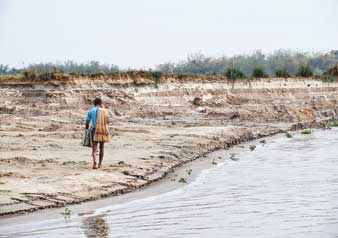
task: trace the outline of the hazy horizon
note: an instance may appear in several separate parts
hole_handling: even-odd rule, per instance
[[[172,1],[140,0],[113,1],[101,0],[97,1],[61,0],[57,1],[45,0],[0,0],[0,64],[6,64],[16,67],[26,66],[30,63],[49,62],[59,62],[69,60],[73,60],[77,62],[86,62],[94,60],[104,63],[113,64],[123,68],[150,68],[165,62],[175,62],[186,59],[188,55],[200,52],[208,56],[218,57],[223,55],[230,56],[236,54],[251,53],[255,50],[261,50],[265,53],[270,53],[277,49],[287,49],[305,51],[316,51],[327,52],[338,48],[338,2],[334,0],[328,0],[270,1],[266,0],[250,1],[241,0],[237,1],[226,1],[216,0],[207,2],[199,0]]]

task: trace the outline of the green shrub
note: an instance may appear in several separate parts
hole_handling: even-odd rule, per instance
[[[154,79],[154,81],[157,85],[159,83],[162,76],[162,73],[158,71],[153,71],[155,72],[151,72],[151,77],[153,81]]]
[[[187,183],[187,179],[185,178],[180,178],[178,181],[178,182],[183,183]]]
[[[263,71],[265,70],[261,69],[263,68],[258,67],[254,68],[254,69],[252,73],[252,77],[255,78],[265,78],[269,76]]]
[[[95,72],[97,73],[92,73],[88,75],[92,78],[101,77],[105,75],[104,72],[100,71]]]
[[[324,74],[325,75],[320,76],[319,78],[324,82],[336,82],[338,81],[338,77],[336,76],[332,76]]]
[[[62,78],[64,75],[63,73],[53,72],[46,72],[44,73],[40,73],[37,78],[42,81],[55,80]]]
[[[37,78],[37,75],[34,71],[30,70],[25,70],[23,73],[24,78],[27,79],[33,80]]]
[[[58,74],[62,74],[65,72],[63,70],[55,67],[53,67],[52,73]]]
[[[313,133],[312,132],[311,130],[310,130],[305,130],[300,133],[306,135]]]
[[[281,78],[287,78],[291,77],[291,76],[287,69],[283,68],[285,69],[277,69],[275,72],[275,76]]]
[[[327,75],[334,76],[338,76],[338,64],[332,67],[324,73]]]
[[[292,133],[286,132],[286,136],[287,138],[291,138],[294,137],[290,134]]]
[[[320,79],[325,82],[334,82],[338,81],[338,64],[335,66],[334,66],[325,72],[324,74],[320,75]]]
[[[312,77],[313,75],[313,69],[311,67],[304,65],[303,65],[299,67],[297,72],[296,76],[303,77]]]
[[[64,215],[70,215],[72,211],[70,210],[72,209],[66,208],[64,210]]]
[[[182,80],[184,79],[184,75],[182,74],[177,74],[177,79]]]
[[[79,77],[81,75],[77,72],[72,72],[68,74],[75,77]]]
[[[328,124],[326,126],[330,128],[333,127],[338,127],[338,121],[336,120],[332,120],[326,123]]]
[[[240,70],[235,68],[228,68],[225,72],[224,74],[227,78],[232,79],[240,79],[245,78],[245,74]]]
[[[314,68],[313,71],[313,76],[319,78],[325,73],[320,69],[318,68]]]

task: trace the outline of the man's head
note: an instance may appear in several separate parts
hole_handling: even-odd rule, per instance
[[[94,106],[101,106],[102,104],[102,100],[99,98],[95,98],[93,102]]]

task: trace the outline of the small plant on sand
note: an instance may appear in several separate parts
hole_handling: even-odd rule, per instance
[[[71,209],[67,208],[65,208],[64,211],[63,215],[64,214],[66,216],[70,216],[71,214]]]
[[[260,143],[265,144],[266,142],[266,140],[261,140]]]
[[[229,159],[234,160],[232,161],[236,161],[240,159],[236,157],[236,154],[232,153],[231,152]]]
[[[217,162],[214,160],[212,160],[212,164],[215,165],[217,165]]]
[[[306,135],[313,133],[312,132],[311,130],[310,130],[305,130],[300,133]]]
[[[183,183],[187,183],[187,179],[185,178],[180,178],[178,181],[178,182]]]
[[[256,146],[254,145],[250,145],[249,149],[252,151],[256,149]]]
[[[294,137],[290,134],[292,133],[286,132],[286,136],[287,138],[291,138]]]
[[[188,169],[190,170],[186,170],[187,174],[190,175],[191,175],[192,171],[192,169]]]

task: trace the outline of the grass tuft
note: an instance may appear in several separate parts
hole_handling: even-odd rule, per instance
[[[71,209],[67,208],[64,209],[64,214],[65,216],[69,216],[71,213]]]
[[[183,183],[187,183],[187,179],[185,178],[180,178],[178,181],[178,182]]]
[[[287,139],[288,138],[292,138],[293,137],[288,131],[286,134]]]
[[[310,130],[305,130],[301,132],[301,134],[308,135],[308,134],[312,134],[312,131]]]
[[[333,127],[338,127],[338,120],[333,120],[328,122],[327,121],[326,127],[330,128]]]

